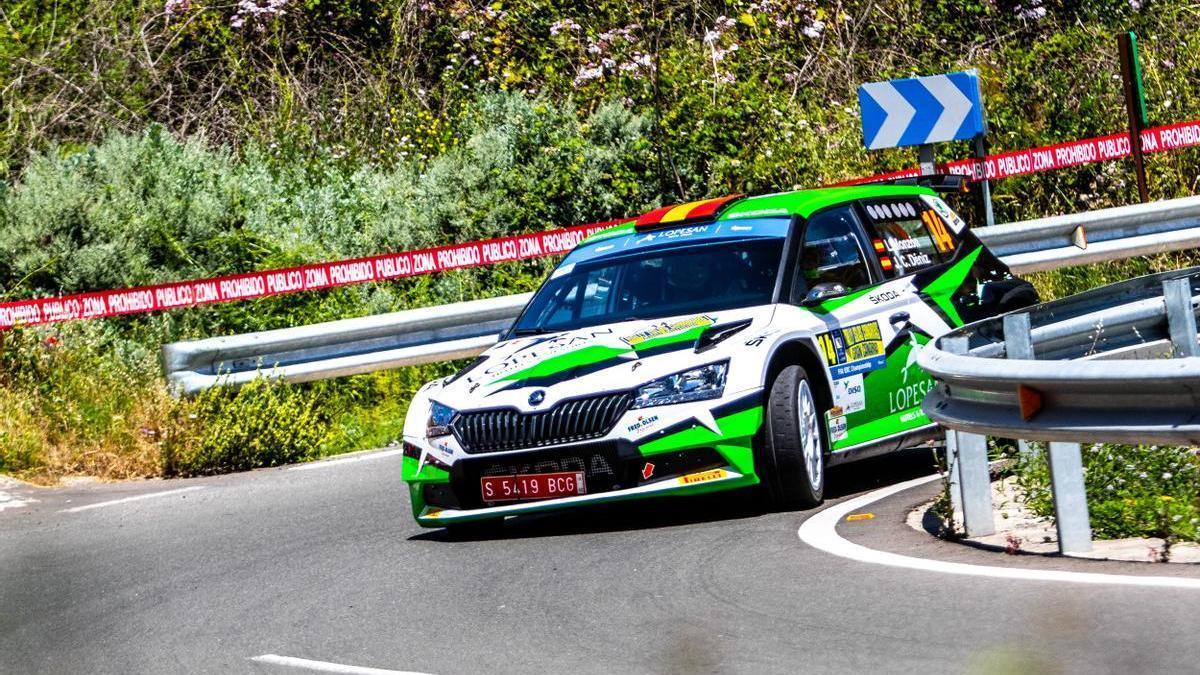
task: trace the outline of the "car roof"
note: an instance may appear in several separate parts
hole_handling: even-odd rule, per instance
[[[863,185],[859,186],[818,188],[747,197],[731,203],[716,219],[723,220],[745,217],[760,217],[770,215],[796,215],[807,218],[816,212],[827,207],[861,199],[904,196],[935,195],[935,191],[928,187],[913,185]]]
[[[869,184],[855,186],[806,189],[745,197],[739,196],[715,198],[660,208],[596,233],[582,241],[581,245],[633,232],[635,223],[640,227],[650,225],[657,229],[707,222],[757,218],[800,216],[806,218],[825,208],[861,199],[930,195],[937,194],[932,188],[915,185]],[[695,216],[698,212],[704,215],[698,220]]]

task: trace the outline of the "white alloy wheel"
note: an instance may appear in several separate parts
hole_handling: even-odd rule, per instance
[[[823,468],[821,441],[820,443],[819,417],[813,396],[807,380],[800,380],[797,395],[798,403],[797,410],[800,434],[800,441],[806,472],[810,483],[814,491],[820,491],[823,483]]]

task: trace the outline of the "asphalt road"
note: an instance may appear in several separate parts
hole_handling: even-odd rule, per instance
[[[250,660],[268,653],[345,665],[434,673],[793,672],[1195,672],[1200,665],[1200,592],[952,576],[844,560],[801,544],[795,530],[810,513],[761,513],[748,498],[677,500],[510,521],[499,538],[459,542],[412,524],[395,454],[299,471],[283,468],[217,478],[44,490],[5,488],[9,505],[31,497],[37,502],[6,509],[0,494],[0,673],[304,672],[298,668]],[[832,470],[832,502],[930,471],[928,454],[917,452]],[[912,494],[880,507],[880,517],[853,525],[884,547],[926,546],[921,536],[897,523]]]

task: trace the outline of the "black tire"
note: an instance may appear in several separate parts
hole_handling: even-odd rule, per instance
[[[823,419],[824,407],[818,403],[820,399],[814,390],[804,369],[798,365],[791,365],[783,369],[772,381],[766,393],[766,399],[763,441],[760,455],[764,463],[762,475],[772,507],[781,509],[812,508],[823,502],[825,482],[825,461],[828,445],[825,436]]]

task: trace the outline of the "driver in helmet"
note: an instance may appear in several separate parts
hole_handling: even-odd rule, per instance
[[[707,298],[719,299],[727,295],[736,284],[736,280],[721,275],[729,275],[733,270],[729,269],[721,270],[716,268],[725,266],[709,252],[678,256],[666,262],[667,297],[673,302],[689,302],[702,300]]]

